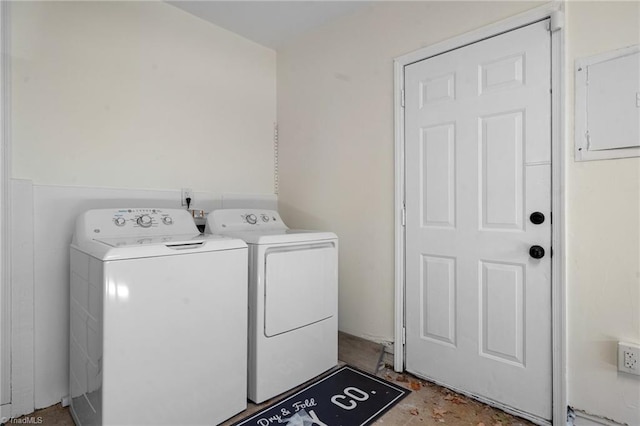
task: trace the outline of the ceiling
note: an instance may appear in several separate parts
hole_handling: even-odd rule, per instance
[[[370,1],[234,1],[217,1],[213,0],[201,1],[168,1],[168,3],[202,19],[233,32],[262,45],[273,49],[277,49],[299,36],[331,20],[350,13],[371,3]]]

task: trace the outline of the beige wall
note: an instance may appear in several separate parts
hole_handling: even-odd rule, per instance
[[[13,177],[33,180],[37,184],[83,185],[128,188],[170,189],[184,187],[213,192],[273,193],[272,137],[275,118],[275,52],[197,18],[163,2],[13,2],[12,7],[12,83]]]
[[[393,341],[394,258],[393,215],[393,58],[526,10],[536,4],[517,2],[482,3],[478,2],[378,3],[322,28],[278,51],[278,115],[280,142],[280,208],[285,220],[292,225],[334,230],[340,236],[340,330],[379,341]],[[623,3],[606,2],[570,3],[567,13],[567,89],[565,93],[568,133],[566,141],[567,258],[569,403],[576,408],[631,424],[639,424],[640,379],[616,373],[616,341],[621,340],[640,342],[640,298],[639,159],[575,163],[573,159],[573,58],[638,43],[638,2]]]
[[[394,207],[393,59],[403,54],[477,28],[534,7],[536,3],[516,2],[380,2],[341,20],[336,21],[278,51],[278,116],[280,143],[280,211],[290,225],[330,229],[340,236],[340,277],[339,326],[342,331],[378,341],[393,341],[394,315]]]
[[[567,237],[568,347],[568,379],[570,404],[577,409],[632,425],[640,425],[640,378],[617,373],[617,340],[640,343],[640,158],[584,162],[574,162],[573,157],[573,66],[576,59],[640,43],[640,2],[568,2],[566,11],[567,23],[567,141],[566,151]]]

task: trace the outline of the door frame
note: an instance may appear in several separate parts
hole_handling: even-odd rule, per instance
[[[395,311],[394,346],[394,369],[399,372],[404,371],[405,359],[405,248],[404,224],[405,220],[404,119],[404,66],[459,48],[550,17],[551,45],[551,73],[552,161],[552,210],[553,214],[551,243],[553,248],[551,281],[552,289],[551,321],[552,325],[552,422],[554,426],[565,425],[567,417],[566,366],[566,305],[564,232],[565,227],[564,160],[565,125],[564,100],[564,22],[563,3],[555,1],[498,22],[395,58],[394,63],[394,113],[395,135],[395,197],[394,201],[395,217]]]

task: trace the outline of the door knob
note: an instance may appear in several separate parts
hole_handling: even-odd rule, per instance
[[[545,220],[545,216],[543,213],[539,212],[535,211],[537,212],[533,212],[530,216],[530,221],[534,224],[538,225],[543,223]]]
[[[532,258],[536,259],[540,259],[545,256],[545,252],[544,248],[538,245],[534,245],[530,247],[529,253]]]

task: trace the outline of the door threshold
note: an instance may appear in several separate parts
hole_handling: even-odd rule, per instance
[[[487,405],[501,410],[507,413],[524,419],[541,426],[548,426],[552,425],[551,420],[541,418],[537,416],[509,406],[502,403],[458,388],[410,370],[404,370],[408,373],[417,377],[465,396]]]

